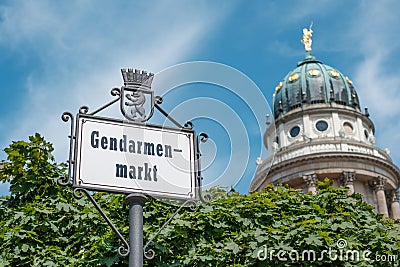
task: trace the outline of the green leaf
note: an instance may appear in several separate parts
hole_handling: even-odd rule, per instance
[[[30,247],[26,244],[23,244],[21,248],[21,249],[23,252],[27,252],[29,248]]]
[[[318,235],[314,234],[309,235],[307,238],[304,239],[306,244],[311,245],[319,246],[323,245],[323,243]]]
[[[240,248],[235,242],[231,241],[229,241],[226,245],[225,249],[228,250],[232,250],[232,252],[236,254],[238,251],[239,253]]]

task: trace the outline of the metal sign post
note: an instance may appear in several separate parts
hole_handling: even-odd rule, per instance
[[[146,195],[141,194],[133,193],[126,196],[126,201],[129,205],[129,240],[130,244],[131,252],[129,256],[129,267],[139,267],[143,266],[143,207],[147,199]]]
[[[86,195],[124,245],[118,248],[118,254],[122,257],[129,256],[129,267],[136,267],[143,266],[143,255],[148,259],[154,258],[155,252],[148,247],[162,230],[170,223],[176,214],[184,207],[188,205],[192,210],[196,210],[198,200],[209,204],[210,196],[202,197],[202,182],[200,158],[200,143],[207,141],[208,137],[206,133],[195,134],[192,121],[187,121],[183,126],[161,108],[162,98],[154,95],[151,86],[154,75],[143,71],[128,69],[121,70],[124,81],[124,86],[112,89],[110,94],[117,98],[90,113],[88,106],[82,106],[75,118],[71,112],[64,112],[61,117],[64,122],[70,121],[70,147],[68,163],[68,176],[58,178],[58,183],[63,186],[72,186],[74,190],[74,196],[79,199]],[[143,208],[149,196],[154,196],[176,200],[184,200],[183,204],[174,213],[159,229],[149,241],[143,247]],[[95,200],[88,190],[102,191],[127,194],[126,202],[129,206],[129,245]],[[119,101],[121,113],[128,121],[124,121],[111,118],[99,117],[95,115]],[[178,128],[146,124],[153,114],[155,108]]]

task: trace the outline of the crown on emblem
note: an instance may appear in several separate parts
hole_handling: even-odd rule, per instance
[[[122,77],[123,75],[124,85],[127,87],[136,87],[143,86],[149,88],[151,88],[152,81],[155,75],[151,73],[147,73],[147,71],[141,71],[137,69],[133,70],[134,69],[121,69]]]

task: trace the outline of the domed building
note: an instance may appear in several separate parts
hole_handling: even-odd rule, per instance
[[[264,145],[270,153],[269,157],[258,165],[255,176],[250,186],[250,192],[262,190],[267,184],[287,184],[295,188],[303,188],[305,192],[318,193],[317,182],[327,177],[334,180],[334,186],[345,186],[349,188],[349,194],[356,192],[362,194],[365,201],[371,205],[375,206],[377,212],[395,219],[400,219],[400,214],[397,191],[399,187],[400,170],[392,161],[388,152],[375,146],[374,125],[369,116],[368,109],[361,111],[359,98],[352,81],[338,70],[317,60],[311,53],[311,40],[312,32],[311,28],[303,30],[303,42],[306,52],[305,59],[299,62],[296,68],[290,71],[276,87],[273,97],[273,109],[274,123],[269,125],[264,135]]]

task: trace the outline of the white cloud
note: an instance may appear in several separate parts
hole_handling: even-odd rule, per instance
[[[374,122],[376,126],[379,146],[388,147],[393,151],[391,155],[398,163],[400,159],[400,153],[397,149],[400,142],[400,124],[399,120],[400,112],[400,93],[399,89],[400,83],[400,65],[396,62],[399,55],[400,40],[398,36],[398,30],[396,26],[400,24],[400,19],[397,12],[400,8],[400,3],[396,1],[369,2],[362,2],[358,12],[353,19],[353,25],[349,30],[353,37],[348,42],[358,44],[354,49],[354,53],[360,53],[363,59],[355,68],[353,79],[356,85],[363,105],[368,106],[371,114],[371,118]]]

